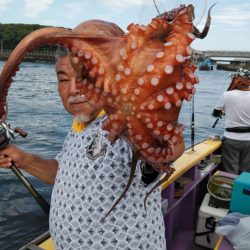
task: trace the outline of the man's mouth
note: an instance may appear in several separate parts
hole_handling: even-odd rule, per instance
[[[87,102],[87,100],[85,96],[83,95],[79,95],[75,96],[70,96],[68,100],[69,105],[74,105],[81,104]]]

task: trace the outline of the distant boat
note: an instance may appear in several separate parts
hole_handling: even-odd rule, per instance
[[[207,58],[205,60],[199,63],[199,70],[213,70],[213,65],[211,60]]]

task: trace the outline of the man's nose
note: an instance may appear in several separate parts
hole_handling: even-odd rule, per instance
[[[79,82],[75,79],[72,79],[71,83],[70,81],[69,91],[70,95],[75,95],[80,94],[80,86]]]

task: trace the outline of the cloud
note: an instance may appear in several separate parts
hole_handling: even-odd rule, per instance
[[[90,4],[87,2],[83,2],[79,3],[75,2],[76,3],[69,3],[65,5],[65,8],[63,12],[65,17],[67,17],[67,19],[72,20],[78,19],[84,17],[84,12],[85,14],[88,10],[89,12]]]
[[[242,4],[240,5],[233,5],[225,7],[221,13],[217,15],[213,15],[212,17],[214,21],[214,23],[218,23],[217,22],[229,25],[233,27],[235,27],[248,26],[250,22],[250,4]]]
[[[125,9],[130,8],[134,6],[141,6],[149,4],[152,4],[152,0],[106,0],[102,2],[104,3],[103,4],[109,8],[110,10],[120,12]]]
[[[8,9],[8,5],[10,2],[10,0],[0,0],[0,12],[5,11]]]
[[[68,3],[64,4],[61,5],[60,8],[55,8],[53,11],[53,16],[50,18],[54,18],[54,21],[50,20],[51,25],[58,26],[62,26],[66,28],[72,28],[74,27],[88,17],[90,12],[91,7],[91,3],[90,1],[86,1],[80,0],[82,1]]]
[[[40,13],[48,9],[48,8],[53,2],[53,0],[41,0],[37,1],[31,0],[25,0],[24,15],[27,17],[35,18],[35,17],[39,16]]]

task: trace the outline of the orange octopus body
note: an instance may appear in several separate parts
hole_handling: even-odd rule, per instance
[[[193,75],[196,68],[187,57],[191,55],[192,51],[189,45],[195,38],[192,32],[193,24],[188,21],[188,14],[186,8],[181,8],[172,23],[167,23],[164,18],[158,19],[153,19],[149,25],[145,26],[130,24],[128,27],[128,32],[123,39],[118,41],[119,46],[113,46],[113,54],[117,55],[113,57],[113,61],[105,61],[101,51],[93,50],[75,51],[72,61],[76,63],[76,68],[79,61],[84,62],[89,74],[84,80],[84,84],[81,93],[103,103],[104,107],[107,112],[108,116],[103,128],[111,133],[109,138],[113,140],[121,136],[125,136],[132,144],[138,156],[152,165],[159,171],[163,171],[170,161],[175,145],[182,141],[183,126],[177,123],[178,117],[183,100],[189,101],[195,92],[194,84],[198,83],[198,79]]]
[[[119,137],[123,137],[130,142],[134,152],[131,167],[131,173],[126,188],[104,218],[110,213],[126,193],[132,182],[136,166],[136,159],[140,158],[154,167],[158,171],[166,174],[147,194],[145,200],[145,208],[147,198],[154,189],[167,180],[174,170],[169,164],[184,152],[183,133],[184,126],[177,122],[181,107],[184,100],[190,101],[195,91],[194,84],[199,83],[194,73],[196,69],[189,58],[192,53],[190,46],[195,37],[203,38],[207,35],[211,21],[210,11],[213,6],[209,9],[207,21],[202,33],[193,25],[194,9],[192,5],[182,5],[177,9],[167,12],[153,19],[149,25],[145,26],[134,24],[129,24],[127,35],[117,25],[103,21],[97,20],[86,21],[77,26],[74,30],[70,30],[62,28],[46,28],[35,31],[24,38],[18,45],[12,53],[5,65],[0,76],[0,122],[4,121],[7,116],[7,95],[12,79],[18,69],[19,64],[27,52],[43,44],[55,44],[68,48],[73,67],[78,75],[81,95],[83,95],[88,99],[94,100],[98,107],[102,107],[107,112],[107,118],[102,129],[109,131],[109,139],[113,141]]]
[[[87,21],[82,23],[72,30],[60,28],[48,28],[37,30],[26,37],[18,44],[5,65],[0,77],[0,118],[3,122],[7,115],[7,92],[12,81],[12,77],[18,69],[18,65],[27,52],[43,44],[56,44],[68,48],[73,66],[82,80],[80,92],[87,98],[94,100],[98,106],[102,106],[108,115],[103,128],[110,132],[109,140],[114,140],[119,137],[123,137],[130,142],[137,156],[152,165],[157,171],[169,172],[169,163],[177,158],[183,151],[176,155],[175,150],[183,139],[182,134],[184,127],[177,123],[183,100],[189,101],[195,92],[194,84],[198,83],[198,79],[194,74],[196,68],[189,59],[192,53],[190,46],[195,37],[204,38],[208,31],[210,23],[210,9],[205,29],[200,34],[192,22],[194,14],[192,5],[182,5],[177,9],[167,12],[155,18],[146,26],[131,23],[126,34],[116,25],[108,22],[96,20]]]

